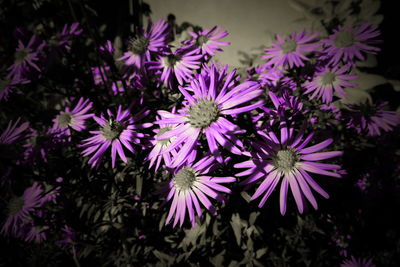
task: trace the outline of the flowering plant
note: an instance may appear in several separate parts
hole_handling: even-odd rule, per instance
[[[28,17],[23,26],[4,32],[5,43],[0,92],[0,137],[1,241],[9,245],[1,257],[5,265],[44,264],[127,266],[201,265],[208,266],[319,266],[395,266],[400,252],[391,246],[398,243],[400,232],[391,214],[397,210],[385,202],[398,203],[400,165],[398,148],[400,119],[396,99],[383,94],[383,90],[397,96],[396,81],[378,76],[385,81],[365,91],[362,82],[377,69],[362,67],[369,57],[382,53],[384,36],[376,20],[346,20],[339,16],[324,17],[318,30],[308,28],[286,34],[276,33],[275,38],[256,58],[236,69],[216,60],[215,56],[229,46],[229,32],[219,25],[209,28],[176,24],[172,19],[154,21],[146,15],[144,22],[139,20],[149,6],[134,0],[143,14],[136,14],[132,27],[101,16],[102,9],[88,1],[67,1],[67,10],[48,18]],[[42,0],[30,4],[17,1],[30,12],[48,7],[59,8],[65,4]],[[347,12],[351,7],[327,0],[335,11],[340,7]],[[13,5],[9,4],[0,20],[10,19]],[[298,0],[291,3],[310,13],[309,9]],[[58,18],[66,18],[75,18],[66,24]],[[93,27],[96,22],[104,23],[104,27]],[[363,233],[377,230],[378,235]]]

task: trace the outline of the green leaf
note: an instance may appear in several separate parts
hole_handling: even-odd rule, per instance
[[[154,250],[153,253],[161,262],[168,265],[168,266],[172,265],[172,264],[174,261],[174,257],[171,256],[157,250]]]
[[[243,198],[249,203],[250,201],[251,196],[247,193],[247,192],[243,191],[240,193]]]
[[[362,2],[361,0],[360,7],[361,7],[360,16],[367,20],[371,17],[376,13],[377,13],[380,7],[380,1],[376,0],[363,0]]]
[[[357,67],[367,67],[372,68],[377,66],[377,57],[375,55],[367,54],[366,59],[363,61],[359,61],[356,63]]]
[[[254,225],[255,222],[260,213],[261,212],[252,212],[249,217],[249,223],[250,225]]]
[[[101,214],[101,210],[98,210],[95,214],[94,219],[93,217],[93,222],[96,223],[99,218]]]
[[[354,72],[358,75],[358,78],[353,82],[358,85],[352,89],[362,90],[367,91],[379,85],[387,83],[387,79],[380,75],[367,73],[360,71],[355,70]]]
[[[220,267],[218,266],[223,266],[224,256],[224,255],[226,251],[225,249],[223,250],[218,254],[214,257],[210,257],[209,260],[212,265],[213,263],[213,266]]]
[[[199,236],[204,233],[206,228],[196,224],[195,227],[192,228],[187,230],[184,230],[186,234],[185,238],[182,241],[186,247],[187,246],[190,244],[193,246],[196,246],[196,242]]]
[[[240,246],[241,240],[241,221],[240,217],[238,213],[234,213],[236,214],[232,214],[231,222],[230,223],[234,232],[235,236],[238,246]]]
[[[389,82],[393,87],[396,92],[400,92],[400,80],[387,80],[387,82]]]
[[[262,257],[267,252],[268,248],[260,248],[262,249],[258,249],[256,252],[256,258],[258,259]]]
[[[159,231],[161,231],[161,230],[164,226],[166,219],[167,214],[165,211],[164,214],[163,214],[159,223]]]
[[[86,204],[83,205],[79,216],[80,216],[81,219],[84,213],[85,213],[89,206],[90,205],[86,203]]]
[[[352,88],[345,88],[346,95],[347,96],[339,101],[343,104],[358,104],[365,103],[367,102],[372,103],[372,99],[369,93],[363,90],[356,89]]]
[[[137,175],[136,178],[136,192],[138,196],[141,196],[143,181],[143,177],[141,175]]]
[[[238,261],[232,260],[229,265],[228,267],[235,267],[239,266],[238,263]]]

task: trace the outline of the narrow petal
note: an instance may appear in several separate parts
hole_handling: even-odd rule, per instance
[[[288,186],[289,184],[287,179],[283,179],[282,184],[281,182],[280,195],[280,211],[282,215],[285,215],[286,211],[287,201],[287,194]]]

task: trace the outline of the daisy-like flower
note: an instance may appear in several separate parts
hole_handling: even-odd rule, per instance
[[[348,105],[350,112],[348,115],[349,117],[349,121],[347,124],[348,127],[353,128],[359,133],[367,132],[367,136],[377,136],[381,135],[382,130],[386,132],[391,131],[395,126],[399,125],[400,121],[400,115],[398,112],[385,110],[383,108],[388,104],[385,101],[384,103],[374,106],[367,103],[359,105]]]
[[[149,169],[156,163],[155,168],[156,171],[159,167],[163,159],[167,168],[171,164],[172,158],[176,156],[177,153],[176,148],[170,151],[166,151],[170,145],[177,137],[171,137],[171,138],[159,140],[154,139],[150,141],[153,146],[153,148],[147,157],[147,160],[150,160]],[[159,128],[154,130],[157,137],[173,129],[177,126],[176,124],[160,123]],[[161,117],[158,117],[157,120],[161,120],[164,113],[160,111]],[[167,113],[165,118],[168,119],[168,113]],[[194,155],[195,157],[195,152]]]
[[[160,80],[166,85],[172,88],[176,77],[179,84],[181,85],[192,78],[192,73],[194,69],[199,69],[200,67],[202,55],[198,55],[195,50],[189,50],[181,48],[177,48],[174,52],[171,52],[160,57],[158,61],[149,62],[149,69],[160,70],[161,74]]]
[[[344,260],[342,264],[339,266],[344,267],[374,267],[376,266],[372,261],[371,259],[360,258],[356,258],[353,256],[350,257],[352,258]]]
[[[112,59],[115,51],[115,49],[112,42],[109,40],[108,39],[104,45],[100,45],[99,50],[99,51],[103,56],[107,58]]]
[[[234,135],[245,132],[236,125],[229,121],[226,117],[250,111],[263,105],[265,100],[260,100],[252,104],[247,103],[264,93],[257,82],[248,81],[235,86],[235,70],[226,76],[225,81],[218,79],[219,75],[217,68],[213,66],[209,72],[205,72],[197,76],[197,78],[192,80],[189,86],[185,88],[179,86],[179,89],[185,98],[184,107],[175,114],[164,111],[158,111],[164,117],[154,123],[161,124],[172,123],[177,125],[175,128],[157,137],[156,140],[161,140],[176,137],[172,142],[167,151],[171,150],[182,145],[177,155],[173,159],[171,167],[176,167],[194,150],[201,134],[204,134],[207,140],[210,151],[216,157],[219,162],[222,162],[222,157],[217,144],[219,144],[230,152],[241,155],[244,148],[243,143]]]
[[[83,32],[83,30],[79,28],[79,22],[75,22],[75,23],[70,24],[72,25],[65,24],[62,31],[61,30],[59,45],[64,47],[68,50],[71,48],[69,44],[70,40],[71,41],[78,36]]]
[[[128,47],[129,51],[125,52],[123,56],[118,60],[122,60],[126,63],[124,65],[133,66],[140,70],[144,65],[145,60],[150,61],[151,57],[150,58],[151,52],[155,53],[161,50],[166,47],[166,43],[170,33],[168,24],[165,20],[161,19],[154,25],[149,21],[147,29],[144,33],[138,36],[131,39]]]
[[[143,76],[138,73],[133,72],[127,73],[120,73],[121,77],[116,79],[111,71],[109,66],[105,65],[100,67],[92,67],[91,70],[95,86],[96,85],[102,85],[106,88],[110,90],[113,95],[119,95],[130,89],[139,90],[143,91],[147,88],[143,84]],[[122,80],[126,82],[124,84]]]
[[[10,120],[7,127],[0,136],[0,144],[11,144],[21,139],[22,138],[21,134],[26,130],[27,130],[29,126],[29,122],[22,123],[22,124],[18,126],[19,122],[20,122],[20,118],[18,118],[15,122],[15,124]]]
[[[380,48],[373,46],[381,41],[374,39],[374,38],[380,35],[379,29],[375,26],[371,24],[363,24],[358,28],[351,26],[341,26],[337,29],[326,39],[322,39],[323,48],[322,52],[330,59],[329,64],[336,66],[341,60],[346,63],[353,63],[354,59],[363,60],[365,59],[362,53],[376,54],[380,49]]]
[[[273,65],[275,68],[280,67],[284,68],[288,65],[291,69],[294,66],[298,67],[306,65],[303,62],[310,60],[304,54],[304,53],[316,51],[320,45],[318,42],[314,42],[319,33],[307,33],[304,30],[297,34],[296,32],[291,35],[287,35],[286,39],[278,34],[276,35],[278,42],[272,44],[272,48],[265,49],[266,54],[261,59],[268,60],[264,65],[265,68]]]
[[[344,98],[346,97],[346,93],[344,90],[345,87],[354,87],[357,85],[349,81],[357,79],[357,75],[353,74],[347,74],[350,69],[350,65],[345,65],[341,67],[338,65],[334,67],[325,66],[319,67],[314,77],[311,81],[307,81],[304,85],[307,90],[303,93],[308,94],[312,93],[309,99],[315,99],[313,98],[322,99],[322,103],[328,104],[332,103],[333,95],[335,92],[339,97]]]
[[[86,128],[85,124],[85,120],[93,116],[93,114],[88,112],[92,106],[92,102],[89,101],[89,99],[85,99],[81,97],[78,102],[73,109],[68,106],[62,111],[56,117],[53,121],[54,122],[53,129],[61,129],[66,135],[70,136],[71,134],[70,128],[71,128],[79,132]]]
[[[10,200],[7,207],[8,214],[6,219],[3,225],[0,234],[7,235],[11,234],[15,236],[18,236],[20,228],[30,220],[30,213],[34,211],[34,209],[39,207],[43,204],[42,199],[43,189],[39,183],[35,182],[33,185],[25,190],[22,196],[18,197],[14,196]]]
[[[0,101],[4,100],[8,100],[9,94],[12,93],[15,88],[19,85],[26,84],[30,82],[30,81],[24,78],[16,78],[12,79],[6,78],[4,79],[0,79]]]
[[[130,143],[138,144],[142,141],[139,140],[147,135],[138,132],[135,130],[151,127],[152,123],[133,124],[148,115],[149,111],[143,111],[131,117],[129,110],[122,110],[121,104],[118,108],[116,118],[110,110],[107,110],[108,120],[101,113],[101,117],[93,116],[94,120],[100,125],[100,129],[96,131],[90,131],[93,136],[84,140],[82,146],[85,150],[82,152],[83,156],[93,155],[88,162],[93,167],[97,167],[101,160],[107,149],[111,146],[111,150],[112,168],[116,167],[115,166],[117,151],[120,158],[126,163],[127,159],[123,147],[124,147],[134,154],[134,150]]]
[[[206,175],[218,167],[218,165],[213,157],[207,156],[195,163],[189,163],[173,171],[174,178],[169,181],[162,184],[164,184],[160,191],[166,195],[166,201],[173,200],[166,220],[167,225],[175,215],[173,226],[174,228],[179,221],[181,227],[184,222],[187,210],[192,227],[194,227],[196,218],[195,211],[198,217],[202,217],[201,203],[206,209],[215,214],[215,210],[212,204],[208,198],[209,197],[223,202],[225,197],[219,192],[227,193],[231,193],[231,190],[219,184],[222,183],[230,183],[237,180],[233,177],[214,177]]]
[[[308,113],[308,110],[303,110],[303,104],[298,97],[294,96],[286,91],[281,96],[277,96],[277,95],[270,91],[268,95],[272,102],[275,108],[269,108],[265,106],[260,108],[263,112],[253,116],[252,120],[256,128],[260,130],[270,127],[276,123],[282,121],[289,120],[293,121],[296,116],[301,115]]]
[[[261,87],[275,87],[283,76],[283,71],[278,69],[272,68],[270,67],[266,68],[263,66],[256,66],[258,67],[248,69],[248,76],[245,80],[255,81],[259,82]]]
[[[294,129],[283,125],[280,130],[280,139],[275,135],[273,131],[258,131],[263,140],[262,142],[251,142],[256,151],[248,154],[253,159],[233,165],[236,168],[248,168],[235,176],[250,176],[241,182],[242,185],[252,184],[262,180],[261,184],[251,198],[253,200],[263,195],[258,207],[262,207],[265,203],[280,181],[281,181],[280,192],[280,211],[283,216],[286,211],[288,186],[291,190],[300,213],[304,210],[303,195],[307,199],[316,210],[318,208],[316,200],[311,191],[312,188],[324,197],[329,198],[328,194],[320,187],[308,173],[313,173],[340,178],[342,176],[337,172],[332,172],[341,169],[339,165],[320,163],[316,161],[332,158],[343,154],[339,151],[320,152],[333,142],[332,138],[309,147],[306,147],[314,135],[310,134],[302,141],[304,133],[303,129],[294,136]]]
[[[71,49],[70,45],[71,41],[81,34],[83,30],[79,28],[79,22],[76,22],[69,25],[70,24],[65,24],[61,32],[54,36],[50,39],[49,44],[55,47],[65,48],[63,49],[69,50]]]
[[[45,225],[44,226],[40,225],[35,225],[31,222],[24,227],[28,229],[29,229],[23,236],[19,236],[22,237],[26,242],[30,242],[41,243],[46,240],[47,237],[46,232],[49,228],[49,226]]]
[[[185,42],[189,47],[193,47],[198,51],[196,52],[203,55],[214,56],[216,51],[224,51],[220,48],[223,46],[227,46],[231,42],[221,41],[220,40],[228,35],[228,31],[223,31],[221,27],[216,26],[211,29],[206,29],[199,32],[192,32],[188,33],[192,36],[192,39]]]
[[[41,70],[37,64],[40,59],[39,55],[42,50],[45,46],[45,41],[40,42],[34,34],[26,46],[21,40],[18,40],[18,46],[14,55],[15,59],[14,63],[8,68],[9,72],[6,78],[13,79],[20,79],[25,77],[33,68],[40,72]]]
[[[27,142],[22,146],[25,148],[24,155],[24,160],[17,164],[36,164],[40,160],[47,163],[47,157],[48,153],[63,144],[69,141],[69,136],[65,135],[63,130],[60,129],[50,128],[46,126],[38,131],[29,127],[29,132],[27,135]]]
[[[71,253],[75,259],[76,257],[76,249],[74,244],[75,244],[77,238],[77,234],[75,230],[70,227],[66,225],[61,229],[62,231],[62,239],[55,242],[58,244],[64,249],[71,249]]]
[[[63,235],[61,240],[56,241],[56,243],[60,244],[61,247],[65,249],[71,246],[72,246],[75,241],[76,237],[76,233],[75,230],[70,227],[66,225],[63,225],[65,226],[61,229]]]

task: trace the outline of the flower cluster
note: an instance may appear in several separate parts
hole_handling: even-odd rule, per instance
[[[78,23],[67,24],[47,42],[35,35],[18,40],[15,57],[0,85],[0,100],[10,104],[14,97],[12,93],[27,90],[24,86],[36,82],[51,87],[53,96],[43,106],[46,110],[33,111],[17,119],[8,116],[0,137],[0,158],[17,169],[32,168],[28,186],[21,196],[9,195],[5,218],[0,233],[30,242],[43,242],[52,228],[52,221],[61,224],[57,244],[64,248],[70,248],[75,260],[77,255],[74,245],[77,233],[65,221],[59,220],[43,207],[56,201],[61,194],[61,183],[68,182],[61,178],[49,186],[40,180],[38,173],[60,172],[60,176],[85,174],[69,186],[81,185],[90,190],[104,190],[110,197],[101,196],[102,207],[111,207],[106,213],[94,212],[95,208],[88,208],[79,196],[74,198],[81,215],[86,213],[107,223],[96,224],[98,233],[122,225],[125,219],[121,214],[125,204],[135,211],[142,204],[142,211],[160,209],[165,213],[160,223],[183,227],[187,221],[193,229],[202,225],[204,214],[215,216],[231,204],[229,194],[251,195],[249,202],[259,199],[258,208],[268,209],[274,195],[279,196],[279,207],[281,215],[292,213],[291,202],[295,203],[300,214],[307,212],[309,205],[318,210],[318,195],[329,199],[330,188],[324,182],[341,183],[324,177],[343,178],[347,173],[341,159],[352,142],[345,139],[355,133],[367,141],[395,130],[400,121],[398,112],[388,110],[388,103],[351,102],[352,90],[358,90],[357,64],[365,59],[367,55],[379,52],[379,28],[369,23],[351,26],[338,26],[327,34],[304,30],[284,36],[277,34],[276,40],[267,47],[260,56],[261,64],[248,66],[243,77],[239,71],[215,61],[213,57],[230,43],[223,39],[229,34],[218,25],[209,29],[196,28],[189,32],[186,39],[178,43],[172,24],[161,18],[156,24],[149,20],[146,28],[137,28],[126,43],[107,40],[91,43],[96,60],[82,67],[83,82],[76,77],[75,69],[70,73],[72,78],[65,83],[47,83],[48,68],[55,65],[61,68],[63,62],[74,53],[74,40],[85,34]],[[7,185],[9,192],[18,183],[9,177],[12,170],[1,165],[1,185]],[[374,265],[369,261],[352,258],[344,262],[342,266],[353,264]],[[143,195],[146,190],[160,196],[164,203],[151,206],[153,196]],[[49,88],[38,87],[39,96],[47,97]],[[133,176],[136,188],[123,188]],[[129,193],[129,203],[120,199],[123,190]],[[50,166],[61,165],[66,164],[58,170]]]

